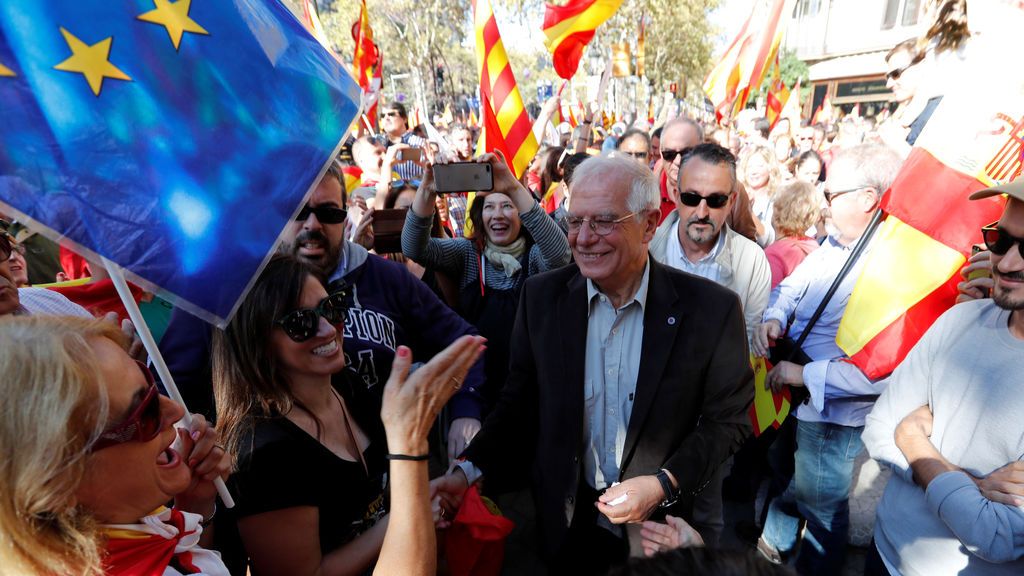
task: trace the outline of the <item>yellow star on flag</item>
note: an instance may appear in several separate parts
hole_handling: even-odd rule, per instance
[[[10,69],[6,67],[0,62],[0,77],[13,77],[17,75]]]
[[[55,66],[55,69],[68,72],[75,72],[83,74],[95,95],[99,96],[104,78],[110,78],[131,81],[131,78],[108,61],[112,43],[112,36],[90,46],[86,44],[61,26],[60,30],[72,52],[72,56]]]
[[[164,26],[176,50],[179,48],[184,33],[189,32],[206,35],[210,33],[189,17],[190,6],[192,0],[178,0],[174,2],[167,0],[154,0],[155,9],[138,16],[136,19]]]

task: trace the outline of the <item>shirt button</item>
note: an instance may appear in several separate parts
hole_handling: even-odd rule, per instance
[[[611,334],[614,335],[618,334],[617,333],[617,329],[613,329],[612,331],[611,329]]]
[[[614,375],[614,370],[610,369],[608,371],[608,375]]]
[[[573,496],[569,496],[567,497],[567,501],[569,504],[573,504],[574,502],[574,498]]]
[[[601,296],[600,299],[601,302],[607,302],[607,298],[605,296]]]
[[[609,414],[613,414],[615,413],[614,409],[609,409]]]
[[[574,464],[575,463],[578,463],[579,458],[577,457],[579,456],[573,456],[572,460]]]

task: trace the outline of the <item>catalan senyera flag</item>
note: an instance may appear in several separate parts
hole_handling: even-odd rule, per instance
[[[501,150],[517,178],[521,177],[538,150],[538,144],[532,131],[532,123],[526,110],[504,47],[495,17],[489,0],[474,0],[474,17],[476,36],[477,62],[480,73],[480,93],[483,130],[480,139],[480,145],[485,151]]]
[[[318,10],[315,4],[315,0],[304,0],[303,5],[303,15],[306,25],[316,39],[327,49],[333,53],[330,42],[327,37],[324,29],[319,17]]]
[[[765,358],[761,357],[754,357],[751,353],[750,360],[754,373],[754,400],[749,409],[748,414],[752,422],[754,435],[759,436],[769,428],[779,428],[791,410],[791,394],[789,386],[783,387],[782,391],[776,394],[771,390],[765,388],[766,375],[770,368]]]
[[[766,100],[766,116],[772,129],[781,117],[784,106],[789,97],[789,90],[781,78],[779,62],[777,56],[772,75],[772,81],[769,88]]]
[[[756,3],[754,9],[737,36],[704,81],[703,90],[714,105],[718,118],[736,114],[745,104],[752,90],[757,90],[769,66],[775,59],[784,30],[785,17],[792,11],[793,0],[772,0],[771,4]]]
[[[881,206],[889,214],[878,231],[837,333],[837,343],[869,377],[878,378],[891,372],[937,317],[955,303],[960,271],[971,251],[971,246],[982,242],[980,228],[1000,218],[1004,200],[1001,196],[969,202],[970,193],[1010,180],[1020,169],[1020,151],[1024,137],[1024,69],[1000,67],[998,55],[1014,50],[1011,38],[996,36],[974,44],[962,77],[951,79],[951,87],[916,142]],[[1008,170],[1000,168],[1009,150],[1015,166]]]
[[[353,24],[352,34],[355,44],[352,73],[357,82],[364,92],[370,89],[373,76],[373,69],[378,57],[377,48],[374,42],[372,30],[370,26],[365,0],[362,0],[359,19]]]
[[[570,0],[565,5],[559,6],[549,3],[545,3],[545,13],[542,27],[545,37],[544,42],[552,57],[556,73],[562,78],[568,80],[576,73],[585,48],[594,36],[597,28],[613,15],[622,3],[622,0]]]

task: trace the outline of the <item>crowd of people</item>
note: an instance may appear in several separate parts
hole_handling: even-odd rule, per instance
[[[769,123],[756,109],[721,124],[681,115],[654,126],[627,113],[623,123],[597,131],[597,107],[588,107],[579,126],[555,126],[556,97],[545,105],[533,129],[544,143],[521,178],[500,152],[475,153],[478,130],[471,126],[414,127],[400,102],[381,104],[381,134],[355,134],[323,174],[224,331],[179,310],[172,312],[159,348],[194,417],[192,428],[176,427],[186,408],[165,396],[131,323],[95,301],[77,303],[57,290],[69,278],[102,282],[103,269],[0,214],[0,453],[0,574],[433,574],[465,569],[470,552],[443,543],[469,513],[463,503],[483,496],[518,524],[505,544],[523,555],[507,559],[505,573],[524,571],[530,556],[549,574],[845,574],[853,464],[862,450],[893,471],[878,508],[863,570],[865,575],[1018,574],[1024,569],[1024,410],[1015,363],[1024,351],[1024,177],[971,195],[972,201],[1005,194],[1003,217],[980,232],[985,243],[964,268],[961,293],[890,376],[870,379],[835,343],[854,286],[866,268],[882,201],[942,95],[915,90],[916,67],[933,51],[957,45],[914,40],[898,44],[887,56],[896,107],[870,119],[854,114],[820,124]],[[764,387],[792,395],[793,414],[778,428],[753,436],[754,357],[771,359]],[[436,173],[455,161],[487,166],[491,189],[439,193]],[[754,529],[744,550],[722,545],[743,528],[725,513],[726,498],[740,501]],[[230,508],[217,498],[214,480],[224,479],[236,504]]]

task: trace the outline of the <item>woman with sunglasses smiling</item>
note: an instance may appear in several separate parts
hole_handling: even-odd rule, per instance
[[[36,316],[0,320],[0,388],[5,408],[0,427],[0,529],[0,565],[6,573],[59,575],[138,574],[228,574],[218,555],[200,547],[211,536],[202,529],[216,511],[214,479],[229,472],[229,459],[217,443],[217,435],[198,415],[192,435],[172,425],[184,415],[182,407],[159,393],[147,368],[128,357],[124,334],[114,325],[100,320]]]
[[[341,332],[350,295],[340,292],[328,295],[323,282],[310,267],[285,254],[272,258],[225,331],[214,335],[212,360],[218,427],[238,463],[228,483],[237,503],[230,513],[254,574],[365,574],[382,554],[377,571],[399,574],[417,573],[430,563],[415,552],[432,546],[433,532],[426,490],[427,435],[437,411],[459,387],[467,371],[482,350],[480,337],[463,337],[406,379],[411,359],[409,349],[399,346],[383,399],[356,374],[347,370]],[[391,504],[410,502],[408,487],[419,489],[418,516],[406,510],[392,518],[388,516],[387,475],[390,460]],[[397,529],[411,556],[384,556],[385,534]],[[397,406],[392,400],[396,390],[418,390],[418,399]],[[443,526],[444,518],[435,499],[436,518]],[[393,562],[405,560],[399,569]]]

